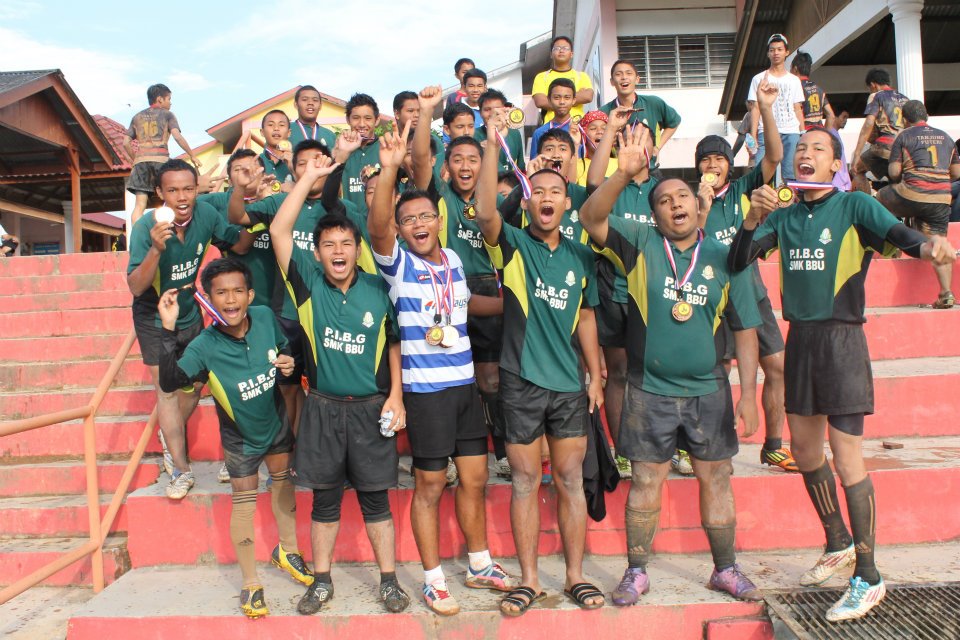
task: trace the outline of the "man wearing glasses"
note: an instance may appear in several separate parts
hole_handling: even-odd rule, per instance
[[[569,116],[578,119],[584,115],[583,105],[591,103],[594,98],[594,90],[588,74],[572,69],[573,52],[572,41],[566,36],[558,36],[553,39],[551,47],[551,69],[537,74],[534,80],[532,90],[533,98],[536,106],[544,112],[543,123],[548,122],[554,118],[554,114],[550,107],[548,96],[548,90],[550,83],[559,78],[567,78],[573,81],[576,88],[574,104]]]

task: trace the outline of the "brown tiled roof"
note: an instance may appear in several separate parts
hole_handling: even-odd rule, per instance
[[[126,128],[116,121],[108,117],[100,115],[93,115],[94,120],[109,142],[117,155],[120,159],[121,163],[112,166],[114,170],[124,169],[128,170],[132,168],[132,160],[123,146]]]

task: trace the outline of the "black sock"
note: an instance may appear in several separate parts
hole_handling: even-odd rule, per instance
[[[481,397],[484,413],[485,421],[491,434],[496,459],[499,460],[506,457],[505,443],[503,438],[504,432],[504,419],[502,407],[499,401],[499,393],[481,392]]]
[[[765,438],[763,448],[768,451],[774,451],[779,449],[783,446],[782,442],[782,438]]]
[[[802,473],[805,486],[817,513],[820,519],[826,535],[826,551],[831,552],[839,551],[850,546],[852,539],[843,520],[842,515],[839,511],[835,479],[828,463],[825,459],[823,463],[816,471]]]
[[[395,571],[393,572],[382,572],[381,570],[380,577],[380,583],[383,584],[387,582],[396,582],[396,575]]]
[[[315,581],[318,583],[332,584],[331,574],[329,571],[322,573],[315,573]]]
[[[867,476],[863,481],[849,487],[844,487],[856,553],[856,564],[854,575],[873,585],[881,580],[875,564],[874,555],[876,534],[876,505],[874,489],[871,478]]]
[[[735,522],[728,525],[702,525],[707,536],[715,567],[718,572],[733,566],[736,562],[736,556],[734,548],[735,540]]]
[[[633,568],[639,568],[646,569],[653,540],[657,531],[659,520],[660,510],[650,511],[637,510],[627,506],[625,513],[625,518],[628,559],[628,567]]]

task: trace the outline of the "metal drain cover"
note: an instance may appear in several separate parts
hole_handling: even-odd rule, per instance
[[[875,640],[939,640],[960,638],[960,582],[888,585],[886,598],[864,618],[836,623],[826,622],[825,613],[842,595],[844,590],[832,589],[803,589],[777,592],[765,591],[765,599],[770,617],[779,618],[798,640],[850,640],[854,639]]]

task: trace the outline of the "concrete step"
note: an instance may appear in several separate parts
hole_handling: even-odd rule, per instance
[[[0,512],[3,516],[0,520],[0,537],[32,538],[37,537],[71,537],[88,535],[89,529],[88,514],[85,495],[58,495],[54,496],[0,498]],[[114,522],[111,532],[126,532],[126,505],[121,505]],[[113,496],[101,495],[101,518],[105,513]]]
[[[78,420],[0,438],[0,463],[12,463],[32,461],[43,461],[82,458],[84,439],[82,424]],[[96,424],[96,440],[97,454],[102,456],[127,457],[134,448],[148,419],[147,414],[137,416],[111,416],[98,418]],[[146,453],[158,453],[160,449],[158,439],[154,437],[149,440]]]
[[[131,307],[123,307],[43,311],[32,311],[20,313],[5,313],[0,328],[0,338],[33,338],[51,336],[87,335],[101,333],[116,333],[133,328]]]
[[[125,272],[129,257],[127,252],[115,253],[87,253],[63,255],[18,257],[0,262],[0,278],[31,276],[67,274],[97,274],[110,271]]]
[[[71,361],[87,359],[100,360],[113,357],[122,345],[132,326],[127,326],[114,332],[98,334],[48,337],[0,339],[0,353],[4,353],[4,360],[8,362],[50,362],[66,359]],[[134,355],[140,355],[140,344],[135,341],[130,353]]]
[[[0,497],[50,496],[75,494],[85,495],[87,485],[85,464],[81,461],[61,461],[24,464],[0,465]],[[128,461],[112,461],[100,460],[98,464],[98,486],[101,493],[112,495],[118,486]],[[159,467],[153,463],[141,463],[136,470],[130,484],[131,491],[148,485],[156,481],[159,475]]]
[[[95,273],[73,274],[54,274],[46,275],[32,274],[13,277],[0,278],[0,295],[7,296],[61,293],[67,292],[81,295],[86,292],[101,291],[129,291],[124,270],[113,270]]]
[[[132,296],[128,289],[113,289],[102,291],[86,291],[79,295],[73,291],[54,293],[23,295],[8,295],[0,296],[0,309],[10,312],[18,312],[49,311],[77,309],[90,309],[123,307],[130,308],[132,301]]]
[[[906,440],[904,449],[886,451],[877,440],[864,442],[865,455],[882,506],[880,544],[913,543],[949,540],[960,536],[960,510],[943,510],[940,505],[951,503],[960,490],[960,436]],[[135,567],[165,564],[191,564],[201,561],[234,562],[234,551],[226,534],[231,506],[230,487],[216,482],[217,463],[195,463],[197,485],[183,501],[173,503],[164,496],[162,482],[131,493],[126,502],[131,561]],[[748,550],[815,547],[823,544],[823,534],[799,476],[759,464],[759,445],[744,445],[734,460],[735,476],[733,482],[738,514],[738,548]],[[666,484],[656,551],[671,553],[692,553],[709,549],[700,525],[697,480],[672,475]],[[624,507],[629,483],[623,482],[614,493],[606,495],[607,517],[601,522],[589,522],[586,551],[600,555],[624,554]],[[487,491],[487,525],[490,550],[498,556],[515,556],[509,517],[510,485],[492,474]],[[341,562],[365,562],[373,559],[353,490],[349,490],[344,501],[337,556]],[[396,525],[398,560],[413,561],[419,558],[408,520],[413,479],[401,470],[399,487],[389,492]],[[441,557],[458,557],[464,553],[464,542],[455,520],[453,490],[448,489],[440,505]],[[553,486],[541,487],[541,529],[539,552],[544,555],[561,551]],[[276,534],[268,493],[261,493],[258,502],[258,536],[256,547],[258,560],[267,560],[275,544]],[[311,491],[297,491],[298,531],[302,549],[309,549]],[[175,529],[155,526],[159,522],[177,522]],[[914,487],[924,487],[924,500],[918,500]]]
[[[72,614],[77,611],[95,595],[91,588],[79,586],[68,587],[38,586],[30,589],[6,603],[0,605],[0,635],[6,640],[62,639],[66,637],[67,622]]]
[[[304,589],[278,570],[268,565],[258,567],[271,615],[256,622],[255,637],[401,637],[409,640],[460,638],[494,638],[524,640],[589,637],[606,638],[701,640],[706,636],[709,640],[772,640],[770,624],[763,616],[762,605],[738,602],[705,588],[712,564],[708,554],[654,557],[649,565],[652,587],[640,606],[622,608],[612,607],[608,596],[619,580],[626,562],[622,554],[617,557],[586,556],[583,573],[608,595],[607,607],[593,612],[581,611],[562,594],[564,569],[560,556],[539,558],[541,586],[548,596],[519,618],[504,618],[497,609],[502,594],[465,588],[461,581],[466,568],[462,559],[444,563],[449,587],[461,606],[461,614],[446,619],[429,612],[419,596],[422,573],[419,563],[398,565],[397,576],[414,601],[402,614],[386,614],[375,595],[378,574],[371,565],[336,565],[332,575],[337,593],[308,624],[294,609]],[[237,610],[237,596],[242,583],[237,569],[211,566],[175,566],[133,569],[105,591],[75,608],[68,625],[69,640],[99,640],[108,634],[151,639],[166,637],[175,627],[178,637],[246,637],[252,625]],[[877,552],[881,569],[888,584],[951,580],[960,568],[960,543],[882,548]],[[796,585],[800,576],[815,560],[819,552],[813,549],[801,552],[743,552],[737,557],[744,571],[763,589],[785,589]],[[734,620],[744,620],[740,635],[721,635]],[[518,573],[517,562],[508,559],[503,563],[510,572]],[[843,585],[840,576],[827,584],[832,588]]]
[[[16,391],[34,393],[42,391],[88,387],[92,384],[99,382],[110,367],[111,359],[94,359],[59,362],[48,362],[0,363],[0,392]],[[120,386],[146,385],[152,382],[149,371],[138,354],[128,357],[119,371],[118,376],[114,384]]]
[[[35,540],[19,539],[0,540],[0,585],[5,586],[29,574],[86,542],[86,538],[44,538]],[[126,536],[111,536],[105,541],[103,549],[105,583],[110,584],[129,570],[129,561],[126,550]],[[67,567],[44,580],[41,584],[57,586],[80,585],[92,585],[91,561],[88,557]]]
[[[19,392],[0,393],[0,415],[7,419],[15,419],[79,407],[88,403],[94,392],[95,388],[76,388],[50,393],[26,394]],[[141,386],[114,387],[106,395],[100,406],[99,415],[104,416],[133,415],[150,413],[156,403],[156,391],[152,385],[139,385]]]

